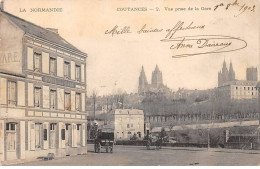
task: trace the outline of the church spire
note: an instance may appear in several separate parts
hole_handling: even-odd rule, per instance
[[[138,91],[140,94],[145,92],[146,88],[148,84],[144,69],[143,65],[142,64],[142,69],[140,73],[139,80],[139,84]]]
[[[235,80],[235,73],[233,68],[232,61],[230,62],[229,73],[229,81],[231,81]]]

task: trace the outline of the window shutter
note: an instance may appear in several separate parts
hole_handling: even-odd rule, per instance
[[[49,53],[42,52],[42,72],[48,74],[49,74],[49,64],[50,60],[49,62],[50,56],[49,58]]]
[[[29,47],[27,49],[27,67],[29,70],[33,70],[33,49]]]
[[[1,85],[0,90],[0,104],[7,104],[7,97],[6,99],[7,91],[7,80],[4,78],[0,78],[0,87]]]
[[[72,140],[72,147],[77,147],[77,128],[76,124],[73,124],[72,133],[72,137],[73,135]]]
[[[31,145],[30,143],[31,147],[31,150],[35,150],[35,124],[33,123],[31,123],[31,132],[30,130],[31,135],[30,139],[31,139],[30,141]]]
[[[34,98],[33,100],[34,96],[34,90],[33,92],[34,88],[33,86],[35,86],[31,83],[28,83],[28,106],[32,106],[30,107],[34,106]]]
[[[85,82],[85,65],[83,64],[81,64],[81,82]]]
[[[85,132],[86,132],[85,127],[85,123],[83,123],[82,126],[82,146],[85,146],[85,135],[86,137]]]

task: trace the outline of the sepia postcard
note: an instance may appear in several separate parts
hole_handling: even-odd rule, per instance
[[[259,45],[260,35],[259,0],[253,0],[46,0],[0,0],[0,166],[256,166],[260,165],[260,60]]]

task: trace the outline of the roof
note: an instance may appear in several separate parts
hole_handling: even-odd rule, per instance
[[[58,34],[46,29],[34,24],[30,22],[13,15],[4,11],[1,12],[9,19],[9,20],[15,24],[26,33],[33,35],[38,37],[49,41],[57,44],[71,49],[76,51],[77,52],[82,52],[64,39]]]
[[[244,86],[256,86],[258,82],[257,81],[253,81],[241,80],[234,80],[236,81],[231,81],[224,83],[223,87],[224,86],[235,85],[241,86],[239,85]],[[220,87],[222,87],[221,85]]]
[[[135,115],[139,115],[137,114],[143,115],[143,113],[144,115],[143,110],[135,109],[115,109],[114,112],[114,114],[123,114],[128,115],[126,114]]]

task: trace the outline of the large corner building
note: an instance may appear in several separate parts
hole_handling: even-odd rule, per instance
[[[0,9],[0,162],[5,163],[16,161],[32,161],[41,156],[47,156],[48,153],[54,153],[55,157],[62,157],[68,155],[73,155],[87,153],[86,142],[86,121],[85,106],[86,84],[86,59],[87,55],[76,48],[61,37],[56,29],[46,29],[12,15],[4,11],[2,6]]]

